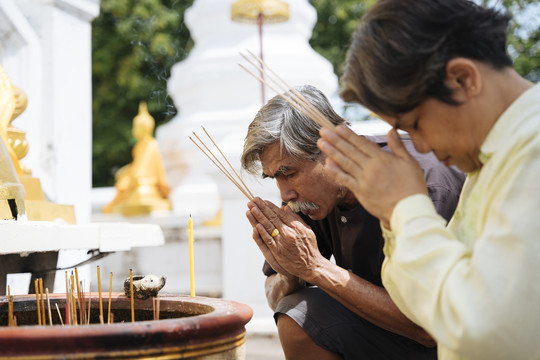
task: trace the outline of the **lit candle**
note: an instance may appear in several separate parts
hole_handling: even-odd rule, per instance
[[[189,254],[190,276],[190,293],[191,297],[195,297],[195,287],[194,264],[194,249],[193,226],[193,222],[190,214],[188,221],[189,248]]]

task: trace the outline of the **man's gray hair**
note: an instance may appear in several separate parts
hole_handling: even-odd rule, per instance
[[[321,153],[316,144],[319,137],[320,126],[295,108],[279,95],[277,95],[261,108],[248,128],[248,132],[245,139],[243,152],[241,160],[242,167],[251,173],[256,174],[260,169],[260,154],[270,145],[278,141],[280,142],[281,154],[314,161],[318,158]],[[336,125],[347,122],[334,111],[325,95],[315,87],[307,85],[294,88],[299,92],[329,120]]]

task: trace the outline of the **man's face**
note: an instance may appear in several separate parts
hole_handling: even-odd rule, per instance
[[[292,202],[306,202],[313,203],[317,209],[311,209],[303,208],[302,212],[314,220],[320,220],[326,218],[329,213],[339,202],[344,196],[342,188],[325,172],[324,161],[311,161],[292,157],[288,155],[281,156],[280,152],[279,141],[267,147],[261,154],[260,157],[263,173],[263,177],[269,177],[275,179],[281,195],[282,201],[287,203]]]
[[[434,99],[427,99],[414,109],[402,115],[399,119],[381,116],[388,124],[408,132],[417,151],[423,153],[433,152],[437,158],[447,166],[455,165],[464,172],[470,172],[481,167],[478,157],[483,138],[475,129],[475,122],[470,116],[466,105],[453,106]]]

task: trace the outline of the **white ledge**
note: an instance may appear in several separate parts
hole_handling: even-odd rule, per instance
[[[164,238],[163,233],[159,225],[153,224],[109,223],[94,223],[82,225],[73,225],[42,221],[28,221],[0,220],[0,254],[38,252],[74,249],[98,249],[102,252],[127,251],[134,247],[159,246],[164,244]]]

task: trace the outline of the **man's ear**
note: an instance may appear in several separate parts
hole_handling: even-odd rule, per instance
[[[482,85],[481,76],[480,72],[475,62],[469,59],[461,57],[450,59],[446,66],[446,74],[445,85],[454,92],[453,99],[459,102],[465,102],[471,97],[475,96],[480,93]]]

